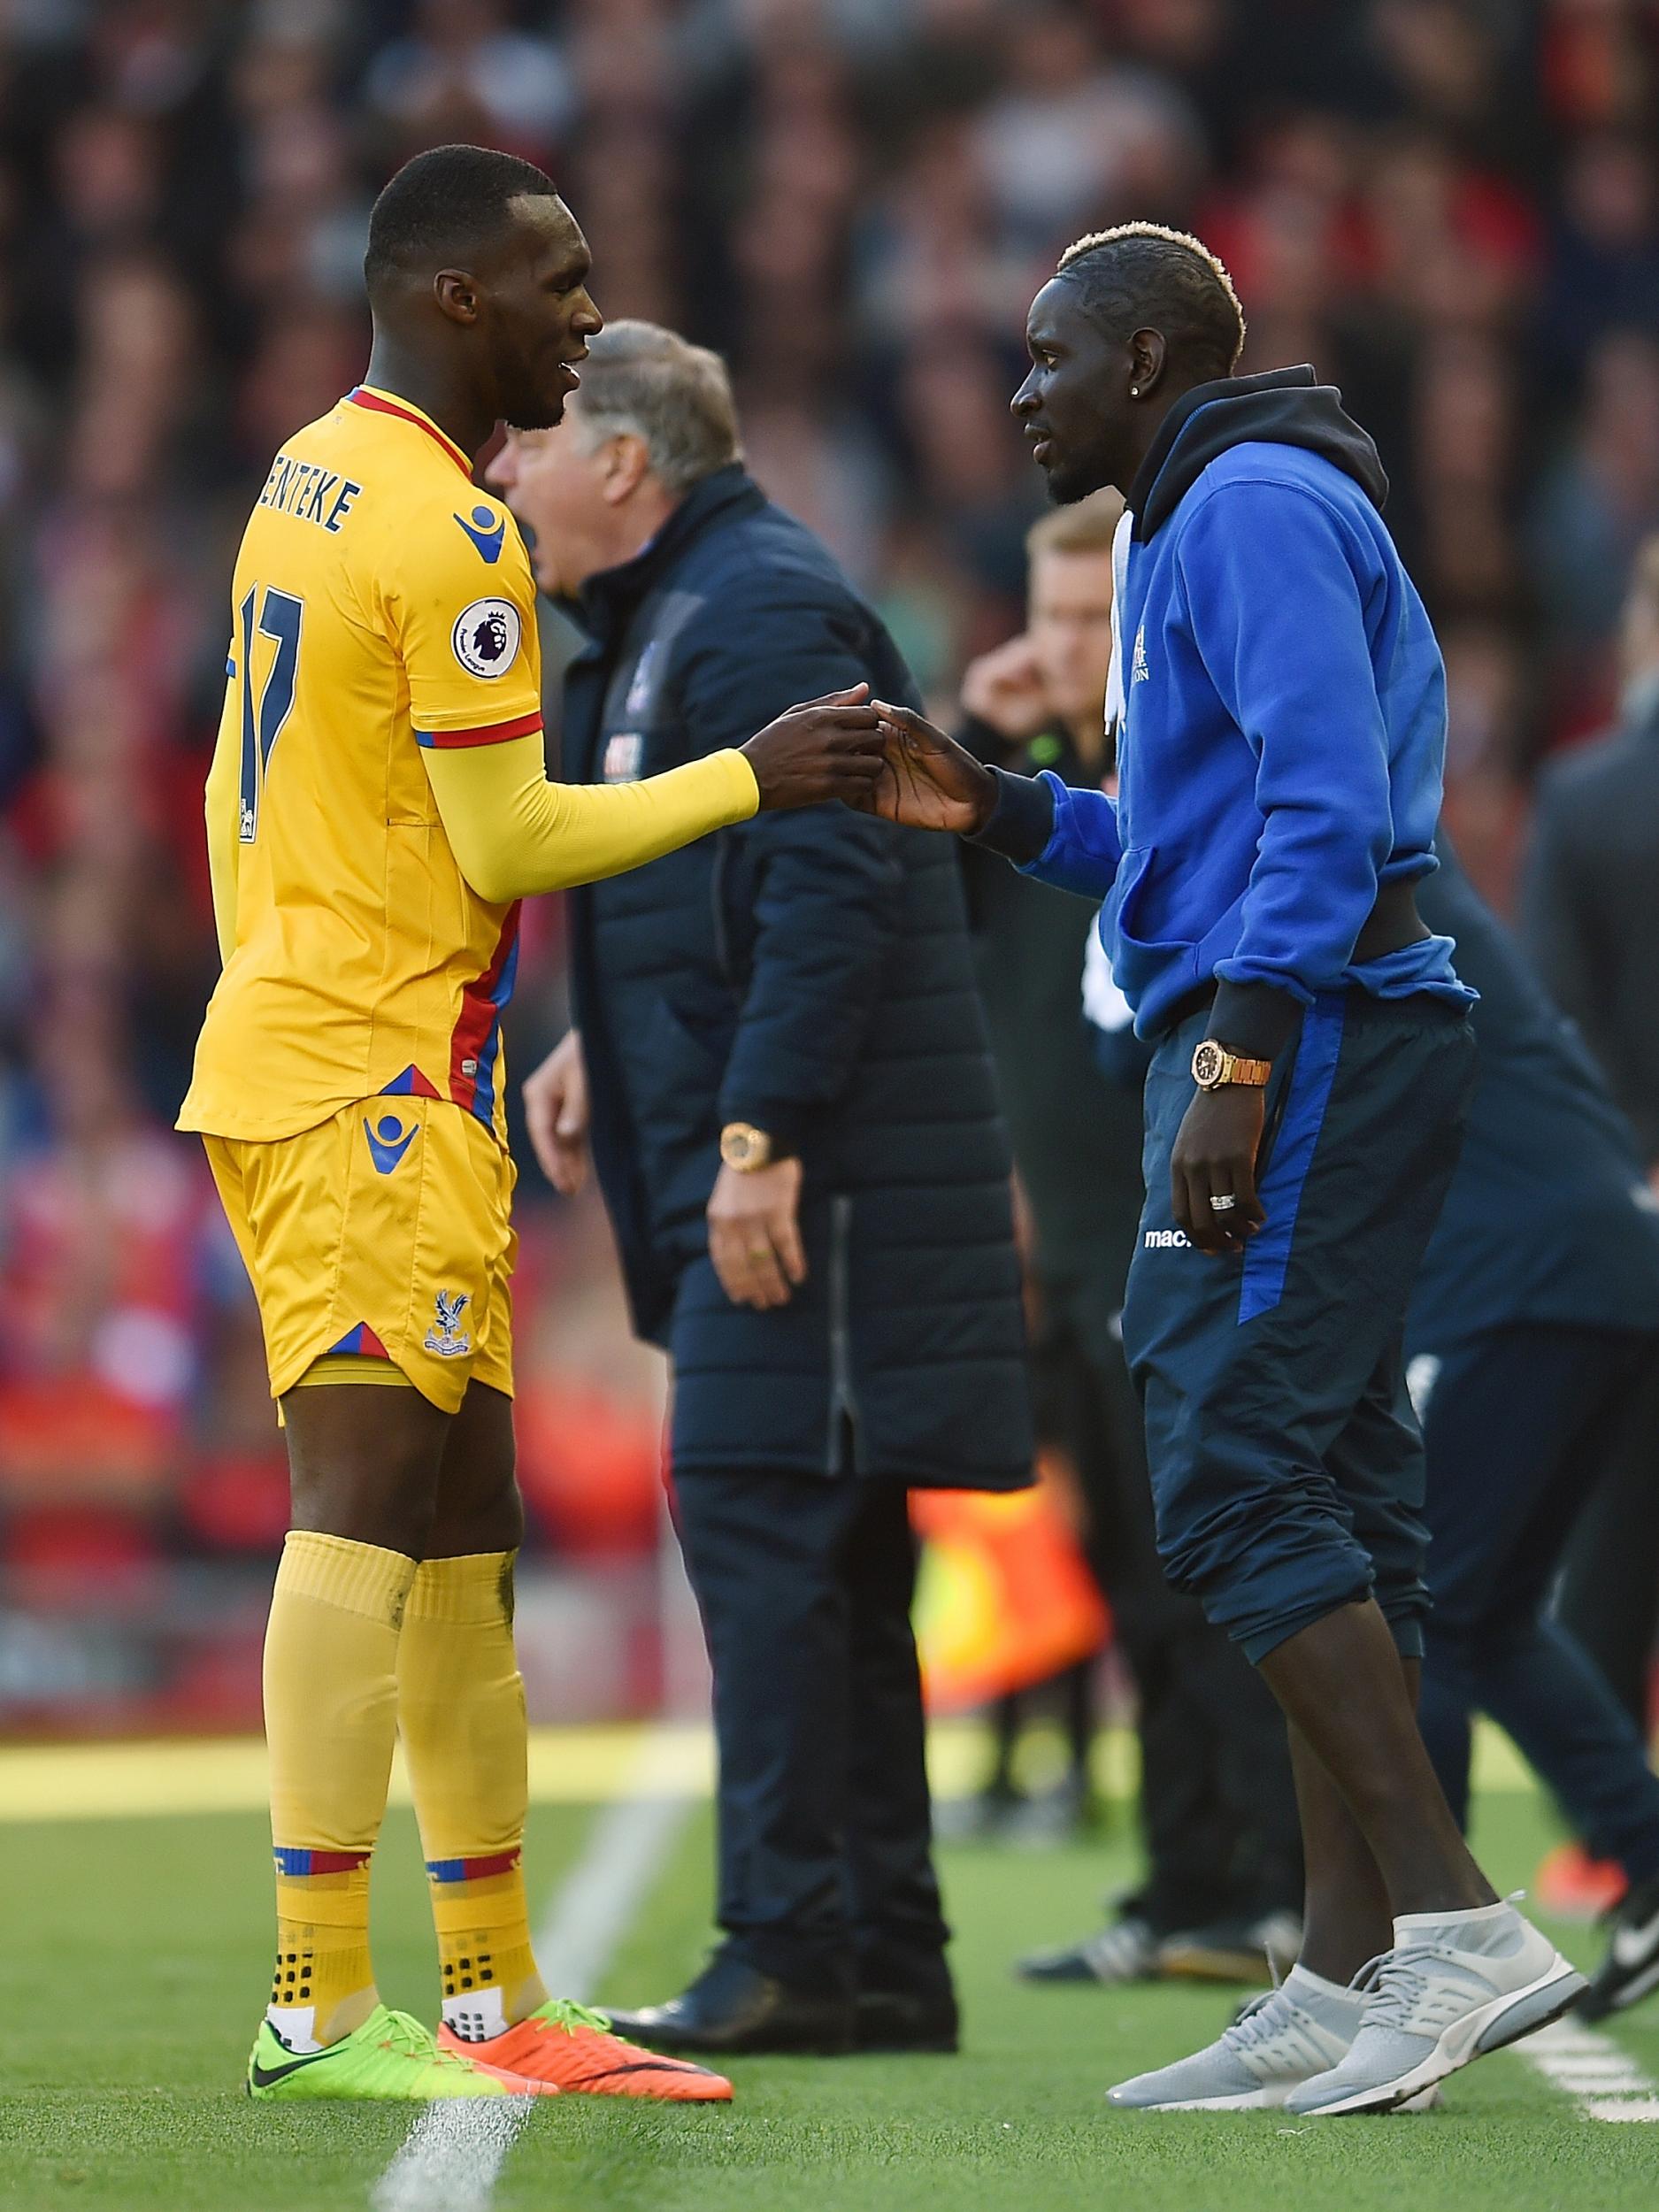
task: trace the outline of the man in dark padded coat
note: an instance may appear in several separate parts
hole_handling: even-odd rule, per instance
[[[948,845],[836,806],[757,822],[577,895],[571,911],[575,1027],[525,1087],[531,1135],[554,1183],[573,1188],[590,1144],[639,1333],[668,1350],[675,1378],[671,1445],[678,1526],[711,1651],[718,1751],[719,1949],[683,1995],[636,2014],[667,2047],[689,2050],[955,2047],[957,2023],[930,1851],[921,1705],[909,1612],[914,1571],[907,1486],[1012,1488],[1028,1482],[1032,1449],[1006,1137],[998,1114],[954,858]],[[703,757],[793,702],[865,683],[883,696],[915,696],[896,648],[813,536],[770,503],[742,468],[730,391],[718,360],[650,325],[619,323],[595,340],[565,426],[511,441],[493,478],[535,534],[539,580],[569,600],[591,641],[567,675],[561,772],[569,781],[630,780]]]
[[[1618,639],[1622,685],[1617,729],[1549,763],[1539,779],[1523,910],[1526,947],[1556,1002],[1578,1026],[1632,1129],[1650,1186],[1659,1194],[1659,902],[1653,894],[1659,857],[1659,538],[1656,533],[1639,549],[1632,565]],[[1639,1728],[1646,1729],[1659,1606],[1659,1479],[1654,1439],[1659,1435],[1659,1370],[1646,1377],[1570,1555],[1558,1599],[1560,1617],[1608,1675]]]

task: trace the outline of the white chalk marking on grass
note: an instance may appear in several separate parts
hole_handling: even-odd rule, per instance
[[[692,1798],[672,1786],[683,1767],[679,1732],[662,1728],[646,1738],[630,1793],[607,1807],[595,1819],[581,1857],[553,1894],[536,1938],[537,1960],[548,1985],[558,1995],[587,2000],[670,1856],[692,1806]],[[540,2099],[434,2102],[425,2107],[370,2195],[374,2212],[489,2212],[496,2183],[512,2147]]]
[[[693,1805],[691,1798],[658,1790],[610,1805],[598,1817],[581,1860],[555,1893],[536,1936],[537,1957],[546,1981],[557,1994],[586,2001],[594,1990],[644,1898],[665,1867]]]
[[[526,2096],[492,2101],[433,2102],[422,2109],[405,2140],[371,2193],[371,2203],[380,2212],[488,2212],[502,2168],[537,2098]]]
[[[1555,2087],[1572,2097],[1583,2116],[1603,2123],[1659,2123],[1659,2085],[1627,2051],[1610,2039],[1578,2022],[1563,2019],[1517,2045],[1517,2053]]]

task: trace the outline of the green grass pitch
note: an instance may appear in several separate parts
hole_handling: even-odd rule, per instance
[[[1511,2054],[1489,2060],[1452,2083],[1444,2111],[1424,2117],[1293,2124],[1282,2116],[1115,2116],[1101,2101],[1108,2081],[1179,2055],[1217,2032],[1232,2003],[1227,1993],[1157,1986],[1122,1993],[1022,1989],[1006,1970],[1020,1948],[1079,1933],[1131,1864],[1123,1808],[1103,1847],[1027,1855],[963,1847],[945,1855],[967,2030],[959,2058],[735,2062],[739,2101],[732,2109],[676,2109],[573,2098],[539,2105],[502,2170],[491,2212],[589,2207],[610,2212],[1432,2212],[1479,2206],[1497,2212],[1649,2212],[1659,2204],[1659,2125],[1593,2123]],[[0,1825],[7,1994],[0,2032],[0,2205],[96,2212],[363,2211],[411,2116],[391,2108],[256,2108],[240,2091],[240,2070],[264,1995],[269,1901],[264,1824],[257,1815]],[[619,2002],[668,1995],[698,1962],[707,1936],[709,1825],[699,1816],[612,1966],[604,1991]],[[410,1816],[394,1814],[377,1873],[377,1947],[385,1993],[414,2010],[432,2007],[433,1955]],[[1524,1882],[1550,1830],[1535,1800],[1510,1792],[1484,1801],[1479,1842],[1501,1882]],[[581,1847],[588,1817],[580,1809],[539,1808],[533,1818],[531,1878],[546,1893]],[[1659,2078],[1659,2001],[1613,2031],[1628,2054]]]

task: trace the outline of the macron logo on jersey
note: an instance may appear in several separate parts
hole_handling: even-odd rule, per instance
[[[1148,1229],[1143,1233],[1143,1247],[1148,1249],[1191,1249],[1190,1240],[1184,1232],[1178,1229],[1157,1230]]]
[[[505,518],[495,517],[488,507],[479,505],[472,509],[470,520],[456,513],[453,518],[488,565],[495,564],[501,554],[504,539]]]
[[[380,1174],[389,1175],[398,1165],[411,1144],[419,1126],[419,1122],[411,1122],[406,1128],[395,1116],[386,1115],[373,1126],[365,1118],[364,1127],[373,1164]]]

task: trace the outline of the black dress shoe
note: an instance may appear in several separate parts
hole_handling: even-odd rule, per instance
[[[664,2003],[632,2011],[610,2009],[609,2016],[617,2033],[668,2051],[718,2055],[797,2052],[830,2055],[851,2052],[856,2042],[855,2004],[850,1995],[801,1991],[764,1973],[741,1958],[722,1951],[684,1993]]]
[[[956,2002],[948,1987],[942,1993],[863,1988],[856,2000],[856,2042],[861,2051],[890,2052],[956,2053],[959,2047],[959,2021]]]

